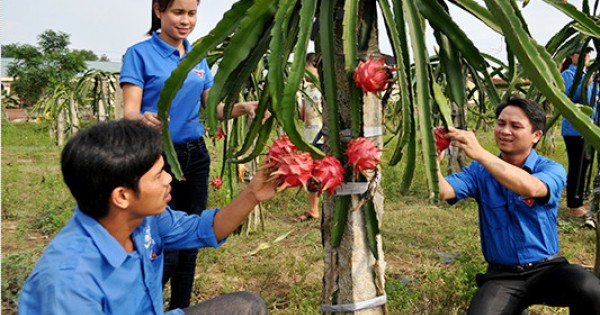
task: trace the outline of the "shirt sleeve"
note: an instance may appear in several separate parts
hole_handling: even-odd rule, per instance
[[[542,167],[540,169],[536,169],[532,175],[536,177],[542,181],[546,186],[548,190],[548,203],[559,203],[561,196],[563,190],[566,185],[566,172],[563,166],[558,163],[552,162],[546,164]]]
[[[121,70],[120,75],[120,83],[121,87],[124,83],[130,83],[135,85],[143,89],[144,87],[144,75],[143,73],[144,65],[142,57],[134,48],[135,47],[130,47],[126,52],[124,56]]]
[[[184,212],[167,208],[159,217],[159,233],[165,249],[186,249],[208,247],[218,247],[224,243],[226,239],[224,239],[219,242],[216,238],[213,227],[214,216],[220,209],[205,210],[199,215],[189,215]]]
[[[20,297],[19,308],[19,314],[25,315],[28,314],[91,314],[104,314],[102,302],[102,297],[91,294],[86,289],[85,284],[73,285],[78,283],[72,280],[72,273],[65,273],[61,272],[57,275],[53,275],[33,274],[24,287]]]
[[[476,198],[478,194],[477,193],[477,187],[476,178],[475,174],[478,174],[476,170],[478,165],[477,162],[472,162],[468,167],[464,168],[461,172],[452,174],[445,178],[455,191],[456,197],[452,199],[447,200],[448,203],[452,205],[461,200],[467,198],[471,197]]]

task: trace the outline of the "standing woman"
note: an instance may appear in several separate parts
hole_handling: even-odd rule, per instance
[[[571,124],[567,119],[563,118],[561,131],[566,147],[568,158],[567,195],[567,206],[569,209],[569,214],[577,218],[582,218],[587,225],[593,225],[593,221],[587,220],[588,212],[583,205],[584,200],[585,182],[586,173],[591,161],[585,154],[585,143],[583,138],[579,132],[573,128]],[[589,104],[595,107],[595,105],[592,93],[593,88],[591,82],[584,82],[585,68],[579,81],[579,84],[573,94],[571,90],[574,83],[578,64],[582,53],[584,58],[584,67],[587,67],[590,61],[592,48],[579,45],[565,60],[560,68],[565,85],[565,93],[575,103],[584,103],[580,100],[582,86],[587,89],[587,94],[589,98]]]
[[[136,120],[151,126],[159,127],[161,123],[157,116],[157,101],[166,80],[192,48],[187,38],[196,25],[199,0],[152,0],[152,25],[149,32],[150,38],[130,47],[125,54],[122,67],[120,81],[123,90],[125,118]],[[203,138],[204,128],[199,119],[200,105],[205,106],[207,97],[213,82],[213,77],[206,60],[202,60],[188,75],[180,90],[174,99],[169,114],[169,128],[179,161],[186,180],[182,181],[173,180],[170,206],[175,209],[197,214],[206,208],[207,201],[210,158]],[[189,307],[196,265],[197,249],[164,252],[164,261],[163,286],[170,278],[171,282],[171,295],[169,309]],[[251,117],[255,116],[256,102],[237,103],[233,110],[233,117],[247,114]],[[219,119],[223,119],[223,103],[217,107]]]

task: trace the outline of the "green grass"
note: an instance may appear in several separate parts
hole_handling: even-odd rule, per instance
[[[397,187],[401,179],[403,167],[401,162],[397,167],[384,166],[382,184],[386,198],[384,220],[382,230],[386,263],[386,287],[388,314],[463,314],[475,290],[474,275],[486,268],[480,249],[475,202],[466,200],[453,207],[443,204],[436,206],[428,203],[425,176],[421,165],[417,164],[414,183],[406,196],[399,195]],[[246,236],[233,235],[220,249],[204,249],[200,251],[193,303],[227,292],[242,290],[256,291],[266,300],[272,314],[320,314],[323,259],[319,222],[293,223],[293,218],[301,214],[307,207],[308,194],[303,191],[287,190],[264,205],[266,228]],[[59,164],[60,150],[49,137],[45,124],[24,123],[14,124],[2,122],[2,314],[15,314],[19,290],[46,244],[72,214],[74,202],[62,181]],[[568,219],[563,205],[560,210],[559,233],[562,253],[573,262],[588,266],[594,263],[595,239],[594,232],[580,227],[579,223]],[[216,177],[221,167],[221,142],[207,141],[213,159],[212,174]],[[566,156],[562,139],[558,138],[556,151],[550,152],[540,149],[546,155],[566,165]],[[210,190],[209,207],[221,207],[227,199],[224,190]],[[566,310],[536,306],[531,308],[531,314],[567,314]],[[478,136],[486,148],[494,148],[490,132],[479,131]],[[392,149],[385,149],[384,160],[389,159]],[[280,242],[274,242],[279,237],[287,234]]]

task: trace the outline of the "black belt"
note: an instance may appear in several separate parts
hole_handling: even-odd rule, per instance
[[[200,146],[200,144],[204,143],[204,141],[203,137],[199,137],[201,138],[184,143],[178,144],[174,144],[174,148],[177,149],[187,149],[194,148]]]
[[[551,261],[558,258],[563,257],[558,254],[554,254],[544,259],[536,262],[519,265],[512,266],[504,265],[489,263],[488,264],[489,269],[498,271],[513,272],[521,272],[529,270],[534,268],[543,263]]]

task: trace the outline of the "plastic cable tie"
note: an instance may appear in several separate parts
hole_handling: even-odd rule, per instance
[[[383,133],[383,131],[382,126],[378,126],[374,127],[367,127],[363,129],[363,136],[368,138],[369,137],[381,136]]]
[[[322,304],[322,311],[326,313],[345,312],[350,312],[379,307],[387,303],[387,297],[384,293],[384,295],[378,296],[372,299],[355,303],[347,304],[332,305]]]
[[[336,195],[344,195],[361,194],[367,191],[369,183],[367,182],[344,182],[340,188],[339,186],[336,190]]]

